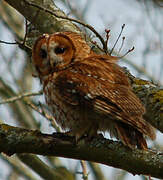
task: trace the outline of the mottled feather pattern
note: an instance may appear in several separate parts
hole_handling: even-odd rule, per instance
[[[84,135],[90,138],[96,135],[100,131],[104,132],[109,131],[111,135],[122,141],[122,143],[131,148],[136,146],[143,149],[147,148],[146,140],[144,139],[144,135],[154,139],[155,137],[155,133],[153,127],[143,119],[143,114],[145,113],[145,109],[137,96],[132,92],[132,88],[127,77],[120,66],[116,64],[116,58],[109,55],[98,55],[94,53],[83,38],[79,34],[70,32],[65,32],[61,33],[55,33],[51,35],[44,35],[36,41],[33,50],[33,62],[41,82],[42,83],[46,101],[57,123],[64,129],[70,130],[73,135],[79,140]]]
[[[56,79],[56,83],[58,87],[62,90],[63,97],[65,92],[69,93],[69,100],[68,100],[70,104],[74,104],[72,101],[71,97],[76,97],[75,102],[77,106],[77,100],[81,101],[81,99],[84,99],[92,101],[94,105],[93,109],[99,113],[108,115],[109,116],[115,112],[115,114],[120,111],[121,114],[116,115],[117,120],[123,121],[128,124],[132,126],[136,126],[141,132],[148,136],[151,129],[146,125],[148,124],[142,117],[145,111],[144,107],[136,96],[131,90],[131,89],[124,85],[117,83],[116,79],[108,75],[108,79],[101,81],[101,76],[103,75],[98,74],[98,71],[104,72],[106,66],[97,66],[97,60],[95,65],[98,67],[95,72],[98,76],[93,73],[95,71],[86,71],[90,69],[88,65],[82,68],[82,73],[79,67],[79,62],[77,68],[75,63],[70,69],[62,71],[60,75]],[[115,106],[114,111],[110,112],[111,108],[110,109],[110,105]],[[110,85],[111,81],[109,79],[111,77],[115,83],[111,84]],[[96,105],[96,98],[99,101]],[[71,69],[74,69],[73,74]],[[83,62],[80,63],[82,67]],[[78,101],[78,106],[80,103]],[[153,135],[150,137],[153,138]],[[91,59],[87,59],[88,61]],[[80,71],[76,70],[79,69]],[[116,78],[116,76],[113,77]],[[136,121],[133,120],[136,119]]]

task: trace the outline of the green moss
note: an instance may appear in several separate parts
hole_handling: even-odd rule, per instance
[[[6,124],[1,124],[0,127],[1,130],[4,131],[10,131],[8,130],[13,129],[13,127]]]
[[[135,77],[134,82],[136,85],[145,85],[150,84],[149,81],[144,80],[136,78]]]
[[[154,102],[156,102],[156,101],[163,105],[163,89],[160,90],[156,92],[154,92],[153,97]]]
[[[143,86],[138,85],[134,85],[133,88],[136,94],[137,93],[140,91],[142,91],[143,87]]]

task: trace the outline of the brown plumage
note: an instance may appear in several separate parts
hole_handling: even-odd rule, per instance
[[[33,63],[43,86],[46,101],[50,109],[58,124],[64,129],[69,129],[74,136],[78,139],[84,135],[91,137],[96,135],[99,130],[103,132],[108,131],[124,144],[131,148],[136,146],[139,148],[146,149],[147,145],[144,136],[147,136],[155,140],[155,133],[153,127],[147,122],[142,117],[145,111],[143,106],[137,96],[133,93],[127,77],[119,65],[117,65],[114,57],[107,55],[98,55],[92,52],[90,48],[82,37],[76,33],[68,32],[61,33],[56,33],[51,35],[45,34],[37,40],[33,48]]]

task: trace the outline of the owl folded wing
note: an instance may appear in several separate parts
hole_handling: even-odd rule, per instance
[[[111,64],[105,63],[101,65],[97,64],[98,62],[96,58],[96,63],[89,59],[89,63],[81,62],[76,64],[70,68],[61,72],[58,76],[55,81],[56,86],[63,98],[68,104],[73,105],[86,106],[96,112],[102,114],[106,116],[112,116],[115,120],[123,122],[130,125],[134,127],[146,135],[154,139],[154,133],[152,128],[142,117],[145,111],[143,106],[138,98],[132,91],[128,81],[126,82],[127,77],[125,75],[122,71],[122,69],[115,64]],[[114,69],[109,71],[110,66],[114,66],[116,70],[116,73],[113,72]]]

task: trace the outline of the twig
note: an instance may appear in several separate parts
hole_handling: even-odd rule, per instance
[[[95,47],[99,49],[100,51],[104,52],[104,50],[98,45],[96,41],[91,41],[91,42],[94,46]],[[93,48],[92,47],[92,49],[93,49]]]
[[[62,16],[60,16],[56,14],[52,11],[48,9],[34,3],[30,2],[29,2],[26,0],[23,1],[30,6],[32,6],[44,11],[58,18],[65,19],[70,21],[75,22],[84,26],[91,30],[99,39],[101,42],[103,46],[103,48],[105,52],[106,54],[107,52],[107,47],[103,38],[91,25],[87,24],[75,19]]]
[[[2,43],[12,45],[18,45],[21,49],[25,50],[28,54],[32,54],[31,53],[32,50],[29,46],[25,45],[24,41],[25,43],[26,38],[24,38],[23,43],[17,41],[15,42],[9,42],[1,40],[0,39],[0,43]]]
[[[88,180],[88,176],[86,164],[86,161],[82,160],[80,162],[83,172],[82,175],[83,173],[83,180]]]
[[[124,57],[135,49],[134,45],[132,48],[128,50],[125,54],[119,57],[116,58],[123,58]]]
[[[40,114],[48,120],[49,120],[52,126],[53,127],[58,131],[56,132],[60,132],[60,129],[55,122],[55,118],[54,118],[48,114],[47,114],[43,108],[41,103],[39,101],[39,104],[40,108],[39,108],[33,103],[29,101],[26,101],[26,104],[32,108],[34,110]]]
[[[106,42],[105,40],[106,47],[108,45],[108,41],[110,36],[110,29],[105,29],[106,35]]]
[[[8,42],[0,40],[0,43],[9,44],[11,45],[12,44],[14,45],[19,43],[15,42]]]
[[[125,37],[122,37],[122,42],[120,47],[118,53],[119,54],[124,44]]]
[[[32,92],[28,93],[30,92],[27,93],[21,94],[17,96],[10,98],[7,99],[0,102],[0,104],[12,103],[25,97],[33,96],[37,96],[42,94],[41,90],[40,92],[37,92],[31,93]]]
[[[109,54],[111,55],[120,37],[122,33],[125,26],[125,24],[123,24],[121,28],[121,29],[120,33],[118,37],[111,50]]]

